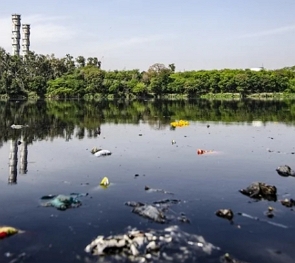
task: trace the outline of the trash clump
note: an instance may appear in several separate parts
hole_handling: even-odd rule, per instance
[[[149,186],[145,186],[145,191],[150,192],[160,192],[166,194],[175,195],[171,192],[169,192],[167,191],[162,189],[158,189],[150,188]]]
[[[275,186],[268,185],[264,183],[260,182],[255,182],[253,183],[245,189],[238,190],[241,192],[241,193],[255,199],[265,199],[271,201],[276,201],[277,199],[277,190]]]
[[[126,233],[107,237],[99,236],[88,245],[85,247],[85,252],[99,256],[100,262],[155,262],[159,263],[166,262],[178,262],[182,263],[187,262],[204,262],[208,259],[219,259],[221,256],[220,248],[208,242],[201,236],[184,232],[177,226],[173,226],[160,230],[155,230],[151,229],[144,231],[129,228]]]
[[[101,186],[105,187],[109,186],[110,183],[108,178],[106,177],[104,177],[100,183]]]
[[[230,209],[220,209],[215,212],[215,214],[219,217],[227,219],[231,221],[233,219],[234,215],[233,211]]]
[[[24,232],[13,227],[7,226],[0,226],[0,239],[2,239],[13,235],[19,233]]]
[[[161,199],[163,200],[155,201],[154,200],[153,204],[177,204],[181,202],[181,200],[177,199]]]
[[[165,208],[159,208],[155,206],[146,204],[140,202],[136,202],[132,201],[130,202],[126,202],[125,205],[133,207],[133,208],[132,212],[146,218],[158,223],[166,223],[167,221],[165,214]]]
[[[189,122],[184,120],[178,120],[180,121],[175,121],[170,123],[171,127],[175,128],[178,127],[184,127],[189,125]]]
[[[198,155],[201,155],[207,153],[211,153],[214,151],[212,150],[208,150],[198,149],[197,152]]]
[[[91,153],[96,156],[98,157],[103,156],[107,156],[112,154],[111,151],[107,150],[101,149],[94,147],[93,149],[92,147]]]
[[[269,218],[273,218],[274,216],[274,208],[270,206],[269,206],[267,210],[267,211],[264,212],[265,215]]]
[[[132,212],[150,220],[159,223],[163,224],[171,222],[172,220],[176,220],[182,223],[190,223],[190,220],[182,213],[177,217],[175,216],[175,212],[169,209],[171,205],[180,203],[181,201],[180,200],[172,199],[166,199],[162,200],[153,202],[153,204],[147,204],[139,202],[131,201],[124,203],[128,206],[133,207],[133,208]],[[173,212],[174,213],[169,213],[169,212]]]
[[[279,166],[276,170],[279,175],[285,177],[291,176],[295,177],[295,171],[291,169],[288,165],[281,165],[283,166]]]
[[[41,204],[41,205],[47,207],[54,207],[59,210],[66,210],[70,208],[76,208],[82,205],[82,203],[79,199],[79,197],[83,197],[88,195],[88,193],[84,194],[81,194],[73,193],[69,195],[61,195],[63,194],[57,195],[49,195],[41,197],[41,200],[50,200]]]
[[[291,199],[293,198],[289,199],[285,198],[287,199],[281,200],[280,201],[282,205],[290,208],[291,207],[295,206],[295,200]]]

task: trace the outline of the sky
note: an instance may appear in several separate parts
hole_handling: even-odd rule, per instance
[[[38,54],[54,54],[59,58],[69,54],[75,58],[79,56],[90,57],[96,57],[102,61],[102,68],[106,70],[114,70],[133,69],[146,70],[155,63],[162,63],[166,65],[174,63],[177,71],[192,70],[206,70],[230,68],[253,68],[262,66],[268,69],[276,69],[295,65],[295,0],[82,0],[1,0],[0,11],[0,46],[11,54],[11,14],[20,14],[22,24],[31,24],[30,50]]]

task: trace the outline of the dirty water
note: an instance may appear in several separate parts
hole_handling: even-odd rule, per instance
[[[12,135],[3,140],[0,150],[0,225],[10,226],[20,229],[25,232],[0,240],[0,262],[30,262],[98,262],[98,257],[87,253],[84,249],[98,236],[118,235],[127,231],[128,227],[144,230],[162,231],[173,224],[186,233],[201,236],[212,245],[220,248],[220,252],[215,258],[211,256],[195,262],[220,262],[220,255],[228,253],[243,262],[295,262],[295,232],[294,225],[295,211],[290,207],[283,206],[280,200],[295,198],[295,177],[281,177],[275,170],[281,165],[288,165],[295,170],[295,146],[294,142],[295,126],[282,120],[277,122],[244,122],[202,121],[187,119],[189,126],[172,128],[168,125],[158,128],[147,121],[141,120],[136,124],[105,122],[100,125],[101,135],[80,137],[74,136],[81,130],[70,122],[72,137],[55,136],[35,139],[26,144],[24,140],[25,129],[14,130]],[[169,220],[159,223],[133,213],[124,203],[131,201],[154,205],[167,205],[167,214]],[[41,206],[40,201],[41,196],[67,195],[71,193],[85,194],[80,200],[82,205],[64,210]],[[241,194],[238,190],[246,188],[253,182],[262,182],[277,187],[277,201],[263,199],[257,200]],[[230,221],[215,215],[218,209],[232,209],[234,216]],[[113,155],[97,157],[90,153],[93,147],[108,149]],[[197,155],[197,149],[211,149],[215,154]],[[99,185],[105,176],[111,183],[106,188]],[[271,207],[273,218],[266,217],[266,211]],[[176,219],[184,215],[190,220],[185,222]],[[104,262],[117,262],[115,257],[109,257]],[[1,125],[4,132],[9,134],[10,125],[5,128]],[[33,126],[29,132],[39,134]],[[146,191],[146,186],[152,189],[164,191]],[[67,130],[67,121],[62,129]],[[12,125],[15,121],[8,119]]]

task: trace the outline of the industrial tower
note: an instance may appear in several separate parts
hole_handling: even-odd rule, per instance
[[[20,47],[20,40],[21,36],[20,32],[21,20],[21,16],[17,14],[13,14],[12,17],[12,55],[19,55]]]
[[[28,24],[23,24],[22,27],[23,36],[22,40],[23,38],[22,45],[22,54],[23,56],[28,55],[29,51],[30,43],[30,25]]]
[[[20,30],[21,24],[21,15],[17,14],[13,14],[12,17],[12,55],[20,55],[20,44],[21,34]],[[28,54],[30,45],[30,25],[28,24],[23,24],[22,27],[23,40],[22,45],[22,55],[24,56]]]

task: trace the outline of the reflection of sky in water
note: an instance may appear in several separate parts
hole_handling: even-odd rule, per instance
[[[0,223],[27,229],[30,234],[18,235],[2,241],[0,252],[0,259],[6,251],[31,251],[39,261],[44,259],[57,260],[65,254],[64,262],[73,262],[75,253],[84,256],[83,249],[98,234],[120,233],[129,225],[145,228],[149,227],[162,228],[132,213],[130,207],[123,206],[125,201],[151,202],[168,197],[159,193],[147,193],[143,190],[145,185],[155,188],[162,188],[176,194],[172,197],[186,201],[172,207],[172,214],[177,215],[183,211],[191,221],[191,225],[181,225],[185,231],[202,235],[210,242],[219,246],[241,259],[258,262],[289,262],[286,257],[295,257],[292,246],[295,240],[291,231],[253,220],[236,216],[233,221],[242,227],[238,228],[217,217],[213,213],[220,208],[230,208],[237,212],[242,212],[266,219],[263,213],[269,205],[275,207],[275,217],[270,220],[292,227],[294,214],[279,203],[265,201],[249,203],[250,199],[238,193],[239,189],[247,186],[254,181],[261,181],[277,186],[280,200],[286,192],[291,197],[295,198],[294,178],[282,178],[276,174],[275,169],[278,165],[287,164],[295,168],[294,156],[290,152],[295,152],[294,137],[295,127],[272,123],[257,127],[250,124],[234,124],[210,123],[210,128],[206,127],[207,123],[191,122],[190,126],[173,130],[151,128],[148,124],[132,125],[123,125],[105,124],[101,126],[101,135],[97,138],[79,140],[73,135],[70,141],[60,138],[49,141],[35,141],[32,145],[28,145],[28,172],[24,175],[18,174],[16,185],[8,185],[8,161],[10,143],[5,143],[0,152],[0,186],[2,211],[0,217]],[[79,208],[62,212],[49,208],[39,208],[38,198],[47,194],[68,194],[72,192],[87,192],[91,194],[81,199],[83,205]],[[113,155],[105,157],[94,157],[89,151],[94,147],[111,150]],[[108,177],[112,184],[106,191],[97,186],[104,176]],[[197,148],[216,151],[205,155],[196,155]],[[268,258],[271,253],[276,257],[272,261]],[[281,256],[274,252],[278,250],[282,252]],[[172,145],[171,140],[175,140],[176,144]],[[134,174],[140,174],[135,179]],[[52,248],[48,250],[50,243]]]

